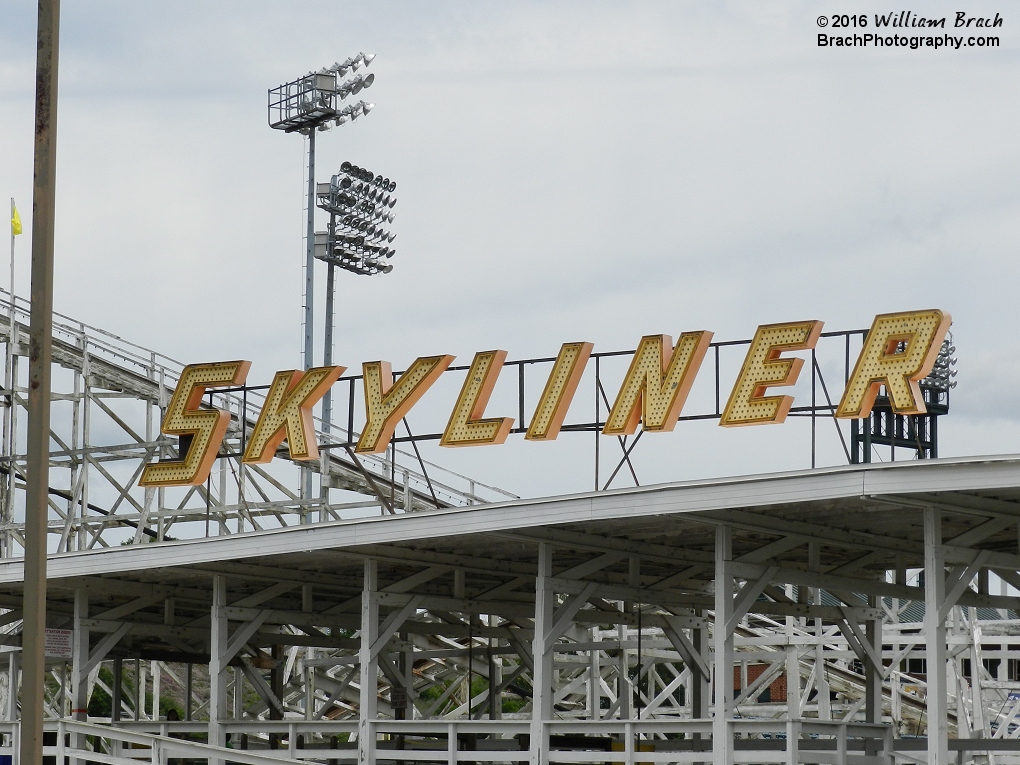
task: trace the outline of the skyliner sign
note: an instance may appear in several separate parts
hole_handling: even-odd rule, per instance
[[[893,412],[900,415],[925,414],[926,410],[919,384],[932,370],[951,322],[949,314],[936,309],[876,315],[833,415],[841,419],[867,419],[883,385]],[[602,435],[618,436],[634,434],[639,424],[645,432],[670,432],[676,425],[712,340],[712,331],[683,332],[675,344],[667,334],[642,337],[603,427]],[[251,362],[239,360],[185,366],[161,424],[162,434],[183,437],[180,458],[147,464],[138,483],[144,487],[202,485],[209,475],[230,422],[230,413],[200,403],[208,390],[245,385]],[[727,427],[783,423],[793,405],[793,395],[769,394],[769,389],[795,385],[805,360],[785,353],[814,349],[823,328],[820,320],[759,325],[751,341],[718,424]],[[270,463],[285,439],[291,460],[312,461],[320,458],[311,410],[347,369],[338,365],[276,372],[241,459],[244,463]],[[354,452],[371,454],[385,452],[397,425],[452,364],[452,355],[419,357],[395,380],[389,361],[362,363],[366,419]],[[446,447],[503,444],[513,425],[514,417],[485,417],[485,411],[508,352],[501,350],[476,352],[439,443]],[[562,344],[525,434],[526,441],[556,440],[594,346],[589,341]]]

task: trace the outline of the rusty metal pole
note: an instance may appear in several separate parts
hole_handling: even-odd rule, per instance
[[[29,368],[24,585],[23,658],[21,699],[22,715],[20,742],[20,764],[40,765],[43,754],[43,711],[45,668],[44,645],[45,638],[48,496],[52,331],[52,313],[58,53],[59,31],[59,0],[39,0],[37,54],[32,257]]]

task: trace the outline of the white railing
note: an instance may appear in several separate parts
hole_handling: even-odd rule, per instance
[[[232,762],[247,765],[303,765],[302,761],[289,758],[282,753],[265,754],[260,752],[242,751],[146,733],[138,733],[119,728],[67,720],[61,720],[46,726],[47,730],[56,733],[56,745],[43,747],[43,756],[55,756],[60,764],[68,757],[71,763],[98,762],[114,765],[136,765],[146,762],[156,765],[166,765],[169,759],[202,759],[214,763]],[[16,729],[11,736],[11,745],[0,748],[0,755],[11,755],[13,762],[18,762],[18,737]],[[0,724],[2,730],[10,729],[12,723]],[[106,742],[105,748],[99,742]]]
[[[58,757],[57,762],[100,762],[112,765],[166,765],[169,759],[205,760],[211,763],[240,763],[244,765],[301,765],[308,760],[346,762],[357,759],[356,721],[338,722],[293,720],[225,723],[221,729],[234,740],[234,748],[219,747],[180,738],[189,734],[208,730],[202,723],[120,723],[126,728],[60,719],[46,724],[46,731],[56,733],[56,745],[45,747],[44,754]],[[692,763],[713,761],[712,720],[634,720],[578,721],[554,720],[543,725],[552,742],[543,760],[567,763]],[[893,735],[892,726],[815,720],[789,721],[736,719],[727,721],[733,747],[732,761],[738,765],[763,764],[790,765],[893,765]],[[368,723],[378,759],[412,762],[527,762],[530,754],[522,738],[531,734],[531,723],[526,720],[498,721],[407,721],[379,720]],[[287,738],[280,750],[236,748],[241,734]],[[0,755],[9,755],[18,762],[18,723],[0,723],[0,734],[6,734],[9,744],[0,748]],[[344,732],[349,738],[340,748],[325,741],[313,745],[313,734],[334,738]]]

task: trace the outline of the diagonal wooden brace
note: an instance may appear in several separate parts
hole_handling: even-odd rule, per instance
[[[130,630],[133,625],[129,623],[124,623],[114,632],[109,634],[103,638],[91,653],[85,665],[79,672],[79,676],[85,676],[104,659],[107,654],[120,640]]]
[[[252,637],[272,613],[270,610],[262,610],[254,619],[237,628],[237,629],[231,637],[225,650],[220,658],[221,666],[226,667],[229,662]]]
[[[588,582],[578,595],[569,596],[556,612],[553,617],[553,623],[544,637],[545,646],[550,646],[564,634],[569,627],[574,617],[592,596],[597,588],[597,583]]]
[[[394,632],[411,616],[415,613],[424,600],[424,596],[415,595],[398,611],[391,613],[385,622],[380,626],[378,636],[370,649],[370,658],[374,660],[378,657]]]

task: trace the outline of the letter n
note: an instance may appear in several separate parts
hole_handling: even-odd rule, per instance
[[[603,429],[603,435],[629,435],[634,433],[640,421],[645,431],[668,432],[674,428],[712,338],[712,333],[707,331],[682,333],[667,364],[666,357],[670,352],[671,340],[668,335],[651,335],[642,338]]]

